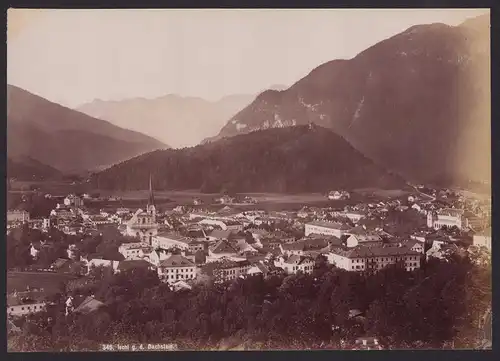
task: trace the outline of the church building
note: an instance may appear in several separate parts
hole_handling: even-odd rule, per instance
[[[145,211],[141,209],[137,210],[127,224],[127,228],[126,233],[128,236],[137,237],[143,242],[151,244],[153,237],[157,235],[158,231],[158,224],[156,220],[156,210],[154,202],[154,197],[152,185],[152,179],[150,174],[149,185],[149,197],[146,209]]]

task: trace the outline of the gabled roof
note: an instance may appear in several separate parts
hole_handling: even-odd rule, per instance
[[[181,255],[173,255],[168,258],[160,262],[160,267],[191,267],[196,265],[192,262],[192,261]]]
[[[213,237],[219,239],[228,239],[230,235],[233,232],[230,230],[221,230],[215,229],[210,233],[210,237]]]
[[[463,215],[464,213],[465,212],[461,209],[458,209],[446,208],[438,211],[437,214],[442,216],[459,217]]]
[[[211,252],[214,253],[218,254],[225,253],[237,253],[238,251],[231,245],[226,241],[225,240],[221,240],[215,244],[211,249]]]
[[[395,256],[402,256],[407,255],[416,256],[420,256],[420,253],[410,250],[405,247],[357,247],[352,249],[348,249],[338,248],[331,251],[332,253],[340,255],[349,258],[365,258],[372,257]]]
[[[58,258],[51,266],[52,268],[57,269],[61,268],[62,267],[68,262],[71,261],[68,259]]]
[[[351,229],[351,227],[342,223],[337,222],[319,221],[314,221],[306,224],[308,225],[319,226],[321,227],[338,230],[347,230]]]
[[[87,314],[96,310],[100,307],[104,305],[104,303],[98,300],[91,296],[87,296],[80,305],[76,308],[74,312],[83,313],[83,314]]]
[[[286,258],[285,263],[299,265],[306,262],[312,262],[311,258],[309,257],[295,255],[291,255],[287,260]]]
[[[216,263],[216,269],[226,269],[243,267],[251,265],[249,264],[251,263],[247,260],[243,260],[237,261],[226,259],[224,259]]]
[[[125,261],[120,261],[118,265],[118,270],[123,271],[121,270],[126,270],[138,268],[148,268],[152,265],[150,263],[144,260],[123,260]]]

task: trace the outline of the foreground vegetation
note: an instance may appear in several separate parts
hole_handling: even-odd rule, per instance
[[[92,272],[91,281],[82,288],[64,293],[94,295],[106,304],[93,313],[65,316],[63,303],[67,294],[60,294],[54,307],[45,313],[31,316],[23,322],[21,334],[9,335],[9,351],[48,350],[97,350],[101,343],[137,343],[174,342],[182,349],[212,349],[251,344],[252,348],[268,349],[293,348],[339,348],[342,339],[348,342],[359,336],[376,335],[389,348],[441,348],[453,340],[455,348],[469,348],[475,345],[481,316],[491,303],[491,267],[479,267],[468,257],[453,256],[446,260],[431,259],[421,270],[409,273],[392,266],[375,274],[361,274],[343,271],[319,261],[312,275],[273,276],[267,279],[257,276],[222,285],[211,284],[197,285],[190,291],[172,292],[166,284],[162,284],[154,272],[138,270],[113,275],[97,269]],[[349,310],[360,309],[365,317],[349,318]]]

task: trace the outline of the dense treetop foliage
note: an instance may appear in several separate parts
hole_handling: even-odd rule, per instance
[[[59,304],[46,313],[32,316],[24,324],[22,334],[9,337],[9,350],[55,349],[60,350],[97,349],[100,343],[126,342],[131,343],[175,343],[182,349],[219,349],[240,346],[264,349],[340,347],[340,340],[348,342],[359,336],[375,335],[389,348],[440,348],[452,340],[457,348],[474,346],[478,328],[478,321],[491,301],[491,268],[476,266],[469,258],[451,257],[446,260],[431,259],[421,270],[409,273],[395,267],[390,267],[374,274],[362,274],[340,270],[319,261],[312,275],[274,276],[266,279],[261,276],[239,279],[227,284],[199,284],[189,291],[173,292],[167,285],[160,282],[155,272],[137,269],[115,275],[92,271],[93,282],[78,290],[73,290],[71,294],[93,294],[106,305],[90,314],[64,316],[61,294]],[[360,309],[362,316],[350,319],[349,310]]]

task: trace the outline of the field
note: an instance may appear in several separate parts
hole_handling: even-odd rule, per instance
[[[409,193],[404,190],[394,190],[365,189],[352,192],[350,200],[328,200],[325,194],[317,193],[284,194],[270,193],[240,193],[239,196],[249,196],[256,200],[257,204],[229,204],[233,208],[244,210],[260,209],[268,211],[293,210],[298,210],[304,206],[343,208],[347,205],[353,205],[362,202],[376,202],[390,198],[405,196]],[[182,205],[193,204],[193,199],[198,198],[203,201],[203,205],[198,206],[203,208],[207,207],[215,210],[225,206],[214,203],[214,199],[220,196],[220,194],[205,194],[195,190],[188,190],[186,191],[155,191],[155,198],[157,206],[163,210],[172,209],[178,205]],[[114,192],[108,191],[97,191],[102,196],[114,196],[122,199],[118,201],[108,201],[94,204],[102,208],[111,207],[121,207],[136,208],[143,207],[147,202],[148,194],[148,190],[137,190],[135,191],[118,191]]]
[[[351,191],[351,199],[332,201],[327,199],[326,195],[319,193],[286,194],[266,193],[240,193],[239,196],[249,196],[257,200],[257,204],[233,204],[232,207],[244,210],[248,210],[257,208],[270,211],[289,210],[297,210],[305,206],[328,207],[341,208],[345,206],[362,202],[373,202],[390,198],[401,197],[408,194],[408,190],[393,190],[371,189],[367,188]],[[85,191],[91,194],[97,194],[101,197],[115,197],[119,199],[115,201],[106,200],[92,201],[86,201],[86,206],[95,209],[111,209],[121,207],[136,209],[146,206],[148,195],[148,190],[118,191],[91,189]],[[218,208],[221,206],[214,203],[214,199],[221,194],[211,194],[201,193],[197,190],[183,190],[181,191],[154,191],[156,204],[161,210],[172,209],[179,205],[192,205],[194,198],[200,198],[203,203],[202,207]],[[74,185],[69,182],[16,182],[9,193],[15,193],[15,190],[27,189],[31,186],[37,186],[42,192],[46,192],[56,195],[65,195],[72,192],[78,192],[80,185]]]
[[[59,181],[12,181],[10,184],[10,192],[14,193],[18,192],[20,193],[24,192],[28,192],[36,188],[38,191],[45,193],[49,193],[56,196],[61,195],[66,195],[70,193],[80,192],[82,190],[83,186],[69,182]]]
[[[7,272],[7,293],[13,292],[14,290],[21,291],[25,290],[27,285],[31,288],[43,288],[47,293],[58,292],[61,283],[77,277],[69,275],[57,273],[43,272]]]

